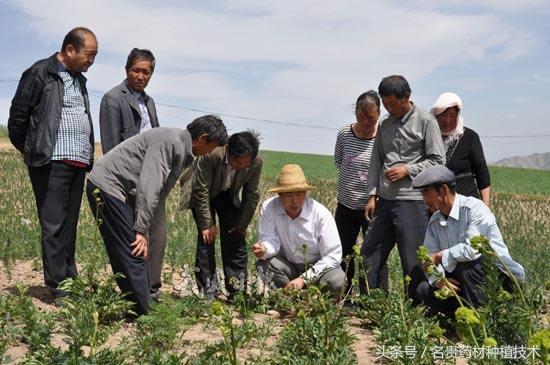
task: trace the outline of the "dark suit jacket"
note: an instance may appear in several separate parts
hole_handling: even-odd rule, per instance
[[[100,128],[102,149],[104,154],[123,141],[139,133],[141,124],[141,115],[138,103],[135,97],[128,88],[125,80],[120,84],[112,89],[103,96],[100,107]],[[153,98],[145,94],[144,97],[149,114],[152,127],[159,127],[159,123]]]
[[[223,185],[227,175],[229,165],[226,161],[226,150],[224,146],[217,148],[209,154],[202,156],[197,159],[196,166],[194,170],[190,197],[185,187],[182,190],[182,198],[180,202],[180,208],[195,208],[198,217],[197,222],[201,229],[205,229],[213,225],[214,221],[211,214],[210,201],[222,192]],[[262,160],[259,156],[248,166],[240,170],[236,171],[233,182],[230,188],[230,192],[232,199],[234,205],[239,208],[240,215],[238,219],[237,229],[241,231],[245,231],[253,216],[259,200],[259,186],[262,164]]]

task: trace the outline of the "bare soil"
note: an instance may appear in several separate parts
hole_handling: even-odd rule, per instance
[[[17,261],[11,266],[8,274],[4,265],[0,262],[0,294],[16,293],[16,285],[20,283],[28,287],[28,294],[32,299],[33,303],[39,310],[51,312],[57,310],[49,293],[43,282],[43,276],[40,263],[29,261]],[[206,344],[210,344],[223,339],[217,328],[209,328],[203,322],[186,329],[181,338],[182,349],[176,349],[177,352],[185,352],[190,355],[200,352]],[[376,344],[372,333],[368,330],[361,327],[359,319],[350,318],[348,323],[350,331],[356,338],[353,348],[358,358],[358,364],[376,364]],[[193,295],[188,288],[189,279],[185,273],[187,271],[183,270],[172,273],[172,284],[163,285],[162,291],[169,294],[180,295]],[[275,323],[271,337],[267,339],[267,346],[273,345],[278,334],[288,320],[283,317],[279,317],[276,312],[269,314],[256,314],[253,319],[258,323],[263,323],[267,321],[274,321]],[[105,346],[118,346],[121,338],[132,334],[135,329],[135,323],[124,323],[122,328],[107,341]],[[6,355],[10,356],[14,363],[20,363],[24,358],[28,350],[26,345],[22,343],[9,346]],[[66,345],[61,334],[54,333],[52,337],[52,344],[65,349]],[[257,354],[255,349],[240,349],[239,358],[246,358],[251,354]],[[164,270],[169,270],[167,266]]]

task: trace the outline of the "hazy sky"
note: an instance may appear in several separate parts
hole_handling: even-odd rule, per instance
[[[550,151],[550,0],[450,0],[374,1],[358,0],[322,1],[259,1],[245,0],[223,1],[92,1],[74,1],[0,0],[0,124],[6,123],[11,100],[21,73],[35,61],[50,55],[59,49],[64,35],[75,26],[87,26],[95,32],[99,41],[99,52],[95,63],[86,74],[98,139],[98,109],[102,94],[120,83],[125,78],[124,63],[132,47],[150,48],[157,59],[157,68],[146,91],[155,99],[161,125],[183,127],[194,118],[205,113],[181,109],[187,108],[267,120],[272,122],[222,116],[231,132],[252,128],[261,132],[263,149],[332,154],[338,128],[353,121],[353,104],[359,94],[369,89],[377,89],[380,79],[391,74],[403,74],[411,84],[413,102],[428,110],[439,94],[446,91],[457,92],[463,99],[465,124],[480,133],[489,162],[511,156]]]

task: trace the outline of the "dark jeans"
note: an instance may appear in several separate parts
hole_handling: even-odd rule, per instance
[[[462,298],[466,305],[476,307],[482,305],[485,299],[484,287],[485,283],[485,273],[483,267],[483,259],[482,257],[474,261],[468,262],[459,262],[456,267],[452,272],[445,272],[445,278],[455,278],[460,284],[458,294]],[[409,290],[409,294],[413,299],[413,304],[422,304],[428,307],[428,313],[432,315],[438,313],[442,313],[454,319],[454,313],[459,306],[458,302],[454,296],[445,300],[440,300],[435,297],[434,293],[437,289],[429,284],[428,280],[423,270],[418,265],[411,271],[411,280]],[[499,270],[499,281],[502,285],[503,289],[511,293],[514,289],[512,280]]]
[[[368,223],[365,217],[365,209],[358,210],[352,209],[338,203],[335,213],[335,219],[342,247],[342,261],[341,266],[347,277],[347,282],[346,293],[352,288],[352,281],[355,275],[354,247],[356,244],[360,229],[364,237],[368,227]],[[387,290],[389,285],[388,270],[388,266],[386,263],[381,269],[379,286]],[[360,278],[360,285],[364,279]]]
[[[229,192],[222,192],[210,201],[211,213],[214,220],[217,213],[219,221],[221,255],[225,279],[225,287],[231,297],[236,291],[245,291],[247,284],[247,252],[245,236],[239,232],[235,231],[229,234],[228,230],[235,227],[238,222],[240,214],[238,208],[234,206]],[[201,232],[201,228],[197,226],[198,235],[195,268],[195,274],[198,287],[205,295],[212,297],[218,296],[219,292],[219,285],[216,274],[215,249],[215,244],[208,245],[204,243]],[[195,210],[192,211],[196,222],[197,215]]]
[[[52,161],[49,165],[38,167],[29,167],[28,170],[35,197],[38,216],[41,228],[41,242],[44,279],[47,288],[54,297],[62,296],[66,294],[57,289],[60,282],[67,278],[77,277],[77,270],[75,262],[75,253],[77,226],[85,178],[85,170],[59,161]]]
[[[121,273],[125,276],[116,280],[122,292],[128,294],[127,299],[135,303],[135,310],[137,314],[146,314],[149,308],[150,292],[148,269],[148,262],[141,257],[133,256],[130,244],[135,241],[136,235],[133,228],[135,220],[133,207],[114,197],[100,190],[99,191],[101,202],[98,210],[93,192],[96,186],[88,180],[87,185],[87,196],[93,214],[97,217],[97,212],[102,222],[99,228],[104,241],[109,259],[114,273]]]
[[[383,267],[386,263],[390,253],[396,243],[398,248],[402,268],[403,276],[408,275],[417,264],[417,249],[423,243],[428,221],[428,211],[423,202],[414,200],[387,200],[379,198],[377,202],[375,213],[366,235],[365,241],[361,249],[367,274],[368,287],[371,289],[380,287],[380,279]]]

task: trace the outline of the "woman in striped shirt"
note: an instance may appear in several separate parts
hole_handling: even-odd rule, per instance
[[[346,272],[348,284],[347,291],[350,290],[355,273],[355,267],[353,253],[359,231],[364,235],[368,226],[365,216],[365,207],[369,197],[367,191],[367,182],[369,165],[380,114],[380,98],[375,91],[371,90],[359,95],[355,107],[356,122],[341,129],[337,136],[334,154],[334,160],[339,172],[337,201],[338,202],[335,214],[335,218],[342,246],[342,269]],[[386,264],[381,273],[381,287],[388,288],[388,270]],[[364,279],[358,284],[363,285]]]

